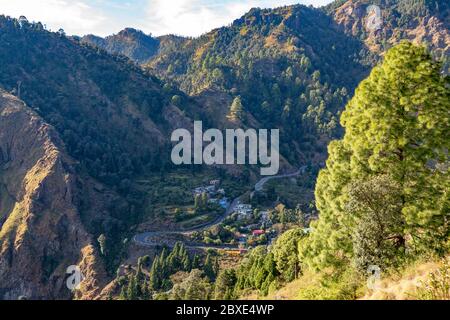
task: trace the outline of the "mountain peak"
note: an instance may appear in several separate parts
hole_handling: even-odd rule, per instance
[[[101,48],[113,54],[123,55],[134,61],[141,63],[145,63],[157,53],[160,45],[159,41],[150,35],[146,35],[143,31],[132,28],[126,28],[116,34],[103,38],[95,36],[89,35],[82,38],[82,42]]]

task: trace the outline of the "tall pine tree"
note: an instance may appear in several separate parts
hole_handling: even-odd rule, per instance
[[[433,250],[443,252],[449,237],[449,194],[448,151],[450,147],[449,114],[450,96],[448,79],[441,75],[441,63],[434,61],[426,49],[404,41],[388,52],[383,63],[374,69],[368,79],[361,83],[342,116],[341,122],[346,131],[344,139],[332,142],[329,147],[329,157],[326,168],[320,172],[316,188],[316,201],[321,217],[313,226],[313,234],[299,246],[301,257],[310,267],[320,268],[350,263],[354,257],[353,237],[360,217],[354,212],[349,212],[347,207],[349,200],[348,188],[354,183],[382,175],[390,177],[399,187],[398,210],[394,212],[403,221],[401,241],[408,251],[416,253]]]
[[[230,121],[234,121],[243,120],[244,114],[244,108],[240,96],[239,96],[235,98],[230,108],[230,111],[227,117]]]

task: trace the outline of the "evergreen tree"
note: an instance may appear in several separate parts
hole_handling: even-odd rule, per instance
[[[221,271],[218,275],[215,284],[214,299],[219,300],[229,300],[233,299],[234,295],[234,288],[237,280],[235,271],[232,269],[227,269]]]
[[[158,256],[156,256],[153,262],[152,266],[150,270],[150,275],[149,286],[152,291],[157,291],[161,288],[162,284],[162,272],[160,264],[160,260]]]
[[[354,259],[353,239],[360,214],[356,212],[348,213],[346,209],[349,202],[348,190],[350,185],[358,181],[368,180],[378,175],[389,175],[399,187],[399,209],[391,214],[397,217],[393,220],[404,219],[402,240],[410,252],[419,252],[432,249],[443,253],[445,240],[449,238],[449,186],[447,154],[450,146],[448,104],[450,99],[448,78],[441,76],[441,64],[434,61],[426,49],[404,42],[387,52],[384,63],[374,69],[368,79],[362,82],[342,116],[342,124],[346,130],[345,139],[330,143],[327,168],[320,172],[316,188],[316,200],[320,215],[320,220],[312,225],[314,230],[309,239],[301,242],[300,251],[302,258],[308,265],[318,268],[346,265]]]
[[[200,267],[200,258],[196,253],[195,255],[192,262],[192,269],[199,269]]]
[[[304,233],[302,229],[293,229],[286,232],[278,238],[272,250],[274,257],[274,261],[276,264],[276,269],[281,275],[285,281],[290,282],[296,279],[300,273],[300,261],[297,254],[298,246],[300,240],[304,237]]]
[[[405,236],[403,228],[405,222],[402,215],[398,214],[401,210],[401,191],[399,185],[393,181],[389,176],[377,176],[367,181],[357,182],[349,186],[349,202],[346,210],[351,214],[356,214],[358,218],[353,244],[355,253],[355,265],[360,272],[364,274],[371,265],[376,265],[384,270],[389,267],[394,266],[402,257],[405,250]]]
[[[138,283],[137,279],[135,275],[130,275],[129,280],[128,287],[126,293],[127,300],[137,300],[139,296]]]
[[[214,280],[216,275],[214,271],[214,263],[211,254],[208,254],[205,261],[203,269],[206,276],[212,281]]]
[[[234,99],[232,104],[230,108],[230,111],[227,117],[230,121],[236,121],[241,120],[242,122],[244,115],[244,108],[242,104],[241,97],[239,96]]]
[[[106,254],[106,236],[103,234],[102,234],[98,237],[98,241],[100,248],[101,254],[104,255]]]

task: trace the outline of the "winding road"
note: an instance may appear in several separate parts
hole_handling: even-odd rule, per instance
[[[167,235],[189,235],[195,232],[200,232],[208,229],[221,223],[235,211],[235,208],[240,204],[241,196],[232,201],[225,213],[213,221],[190,229],[174,231],[155,231],[147,232],[136,235],[133,239],[134,243],[140,246],[153,247],[162,245],[161,241],[156,242],[151,240],[154,238],[158,238]],[[305,173],[307,167],[304,166],[294,173],[265,177],[259,180],[255,185],[254,192],[261,192],[267,182],[276,179],[281,179],[295,177],[299,176]],[[193,244],[186,246],[192,248],[206,248],[227,249],[231,249],[232,246],[208,246],[204,244],[197,245]]]

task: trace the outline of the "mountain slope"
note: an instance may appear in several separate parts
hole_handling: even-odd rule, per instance
[[[448,1],[442,0],[383,0],[376,3],[381,8],[382,23],[381,28],[377,30],[371,30],[366,27],[368,20],[367,10],[370,5],[374,4],[373,1],[363,0],[351,0],[347,1],[338,1],[326,7],[325,9],[343,29],[347,33],[363,40],[369,49],[377,54],[382,54],[393,45],[397,44],[402,40],[408,40],[418,44],[425,44],[434,52],[437,57],[444,58],[449,56],[450,52],[450,6]]]
[[[78,200],[82,195],[86,203],[93,201],[97,203],[92,209],[102,209],[102,196],[97,193],[91,200],[88,195],[93,193],[88,181],[81,182],[74,166],[75,162],[66,154],[62,142],[53,128],[47,124],[20,100],[0,90],[0,200],[0,248],[0,299],[16,299],[21,296],[34,299],[50,298],[57,299],[69,298],[73,296],[65,284],[66,270],[70,265],[79,265],[86,279],[79,293],[80,297],[91,298],[98,294],[107,279],[99,254],[95,248],[94,241],[82,222]],[[3,199],[9,199],[6,207]]]
[[[87,286],[81,292],[82,298],[95,296],[107,277],[114,273],[121,258],[124,236],[141,218],[142,207],[149,198],[134,186],[139,174],[152,175],[160,172],[170,161],[170,134],[174,128],[191,126],[192,122],[188,117],[192,103],[187,97],[136,67],[126,59],[112,56],[104,52],[80,45],[77,41],[46,31],[40,23],[20,23],[14,19],[0,16],[0,87],[20,97],[23,103],[3,92],[1,134],[0,205],[1,235],[0,295],[9,298],[16,298],[20,295],[36,298],[70,298],[72,293],[64,287],[65,268],[81,261],[88,275]],[[100,258],[97,238],[103,234],[108,239],[105,250],[108,254]],[[174,94],[178,94],[186,111],[182,111],[170,101]],[[16,153],[14,157],[10,154],[13,147]]]
[[[125,58],[111,56],[104,52],[84,46],[73,40],[44,30],[40,24],[30,24],[20,27],[15,19],[0,17],[0,40],[3,45],[0,48],[0,86],[9,91],[19,92],[21,98],[47,121],[56,128],[65,142],[70,154],[88,168],[90,174],[111,185],[119,185],[122,179],[128,179],[140,172],[157,171],[170,161],[169,155],[166,151],[171,131],[183,122],[190,121],[170,100],[174,94],[183,95],[133,65]],[[191,102],[185,98],[187,108]]]
[[[291,163],[319,162],[325,151],[325,145],[329,138],[340,134],[337,118],[338,114],[356,85],[367,73],[369,68],[357,61],[363,46],[359,41],[343,33],[328,15],[316,9],[299,5],[274,9],[253,9],[230,26],[214,30],[198,38],[186,40],[179,48],[161,48],[159,52],[147,65],[149,70],[165,80],[175,82],[184,91],[194,96],[210,95],[215,92],[234,98],[240,96],[248,118],[254,118],[264,128],[281,128],[281,151]],[[230,105],[221,106],[228,112]]]
[[[104,38],[105,39],[92,35],[84,36],[81,40],[81,42],[90,44],[101,48],[113,54],[118,54],[123,55],[140,64],[147,62],[151,58],[158,52],[160,41],[150,36],[146,35],[142,32],[131,28],[127,28],[115,35]]]

